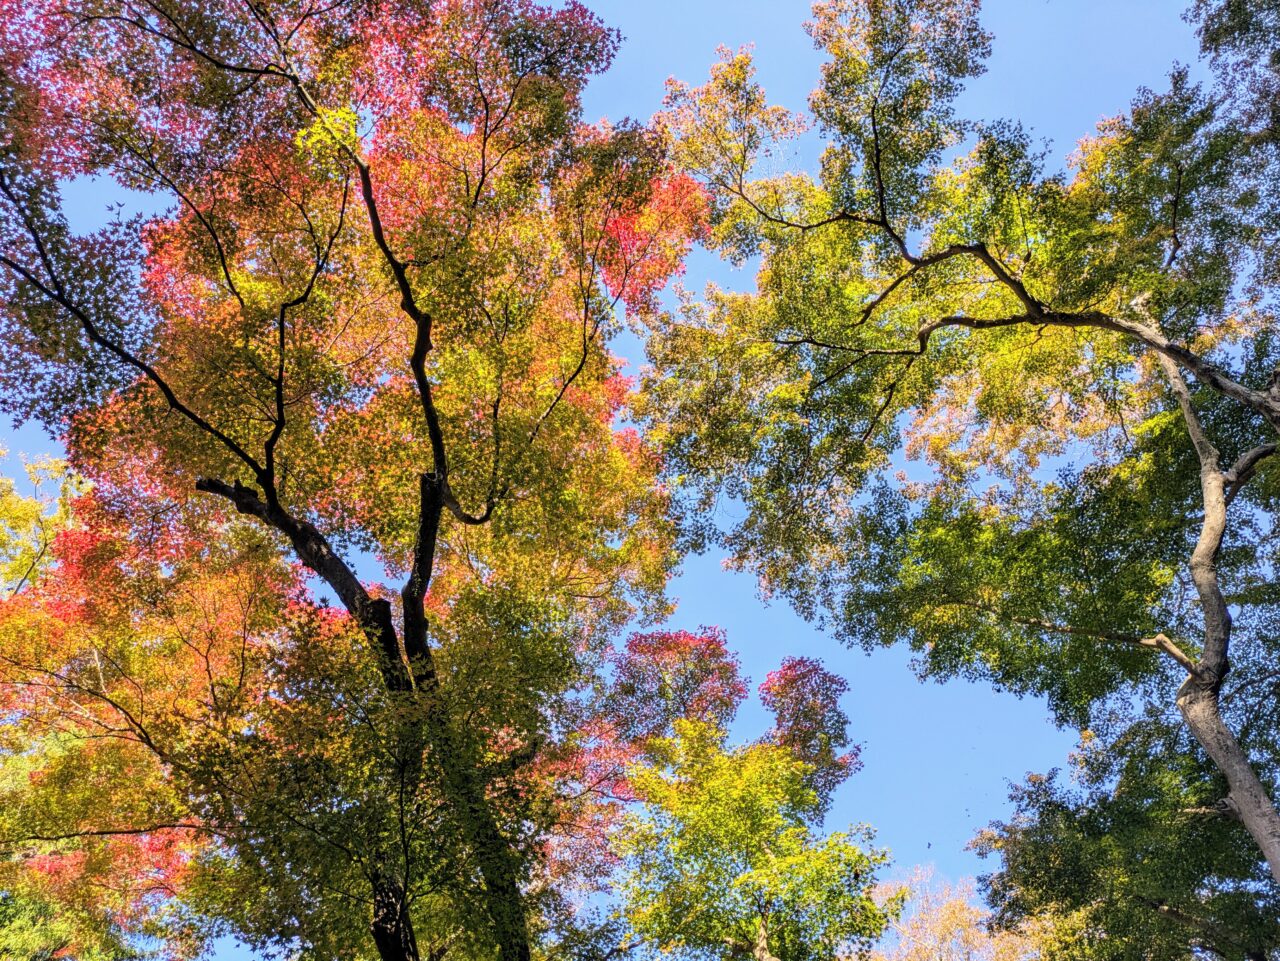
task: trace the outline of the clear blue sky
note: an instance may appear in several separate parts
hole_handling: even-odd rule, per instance
[[[841,790],[828,823],[833,827],[863,822],[873,825],[904,875],[914,864],[933,863],[941,874],[955,878],[980,872],[984,865],[964,848],[977,829],[1007,812],[1007,782],[1064,763],[1075,734],[1054,729],[1042,704],[962,682],[923,684],[914,679],[903,651],[883,651],[871,656],[842,648],[795,617],[783,604],[761,605],[750,577],[724,572],[717,556],[690,559],[672,591],[680,598],[677,626],[722,625],[748,674],[757,682],[787,654],[815,655],[848,678],[852,687],[844,703],[863,751],[864,769]],[[973,118],[1015,117],[1052,141],[1055,163],[1060,163],[1099,119],[1123,111],[1138,86],[1161,87],[1172,62],[1195,63],[1196,41],[1177,0],[988,0],[983,21],[995,36],[990,70],[965,93],[960,110]],[[807,3],[786,0],[586,0],[626,38],[614,69],[594,84],[587,101],[588,117],[647,119],[659,106],[668,75],[698,83],[704,78],[717,45],[754,44],[761,80],[775,101],[800,110],[816,78],[818,57],[800,26],[808,14]],[[693,256],[686,282],[695,289],[710,279],[735,288],[750,288],[751,271],[732,272],[708,253]],[[67,194],[76,220],[99,221],[109,192],[79,184]],[[33,427],[25,427],[4,441],[10,451],[47,452],[54,446]],[[763,731],[767,719],[755,704],[744,711],[743,733]],[[244,957],[229,946],[219,957]],[[12,474],[17,464],[12,456],[3,468]],[[634,360],[636,344],[622,344]]]

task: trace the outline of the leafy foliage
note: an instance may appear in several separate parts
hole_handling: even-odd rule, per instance
[[[970,129],[950,112],[959,83],[979,69],[987,47],[972,5],[850,4],[822,6],[810,31],[830,56],[813,107],[830,142],[820,181],[803,184],[799,175],[744,181],[760,153],[719,153],[721,141],[755,143],[777,133],[745,52],[726,56],[705,88],[674,87],[668,119],[681,157],[717,191],[717,238],[731,255],[762,251],[758,297],[716,291],[658,329],[650,350],[662,376],[649,382],[644,407],[690,496],[685,516],[697,541],[712,535],[704,508],[719,491],[744,500],[748,518],[725,537],[739,560],[809,613],[825,609],[848,638],[873,642],[902,635],[908,618],[994,646],[1013,616],[1057,624],[1069,612],[1119,632],[1144,630],[1196,527],[1183,505],[1198,492],[1186,445],[1149,362],[1115,332],[1016,318],[1024,304],[983,261],[984,256],[1060,313],[1075,309],[1161,317],[1206,345],[1262,330],[1266,317],[1234,312],[1226,304],[1235,270],[1245,267],[1256,232],[1240,203],[1256,205],[1227,161],[1239,139],[1184,78],[1166,95],[1142,94],[1131,117],[1117,118],[1082,147],[1074,180],[1042,173],[1027,135],[1006,123],[974,128],[976,145],[949,167],[941,155]],[[965,666],[938,637],[921,637],[917,645],[943,673]],[[1179,253],[1167,272],[1169,196],[1180,177]],[[907,454],[926,461],[907,483],[890,487],[903,436]],[[1097,465],[1054,477],[1043,464],[1093,455]],[[1049,649],[1066,642],[1025,622],[1013,629]],[[1135,509],[1140,501],[1149,517],[1120,535],[1113,524]],[[1241,454],[1251,441],[1248,417],[1229,425]],[[1076,718],[1093,693],[1061,700],[1063,717]],[[899,247],[899,239],[919,232],[925,237],[920,255]],[[1107,546],[1073,549],[1101,532],[1117,532]],[[1088,590],[1092,612],[1069,600],[1071,590]],[[1017,684],[1020,667],[995,668],[1000,680]],[[988,557],[992,548],[1008,548],[1008,562]],[[869,131],[886,116],[878,146]],[[1063,560],[1092,567],[1057,572]],[[956,584],[940,584],[958,564]]]
[[[829,782],[817,777],[809,743],[773,736],[742,747],[729,747],[722,719],[677,717],[670,735],[648,742],[643,758],[630,768],[627,778],[642,808],[626,816],[615,844],[627,867],[623,890],[624,911],[637,946],[651,944],[660,951],[758,959],[830,958],[846,951],[862,950],[879,937],[900,906],[900,895],[881,900],[875,896],[875,873],[888,859],[885,851],[864,848],[873,835],[866,827],[823,836],[815,830],[828,803]],[[789,680],[799,674],[810,679],[820,676],[820,665],[792,660],[771,677],[783,679],[767,686],[769,700],[784,719],[815,711],[814,691]],[[831,698],[831,707],[817,725],[847,745],[846,722]]]
[[[1280,932],[1280,907],[1275,884],[1259,861],[1252,840],[1225,808],[1215,806],[1224,792],[1220,776],[1187,743],[1187,734],[1153,716],[1127,729],[1111,744],[1089,737],[1077,758],[1079,788],[1068,787],[1056,773],[1032,776],[1014,790],[1015,815],[1012,821],[995,824],[978,838],[978,851],[1001,856],[1002,868],[983,880],[999,924],[1015,927],[1031,923],[1044,927],[1041,954],[1047,958],[1189,958],[1204,950],[1225,957],[1265,958],[1275,952]]]
[[[848,718],[839,706],[839,698],[849,689],[846,680],[828,671],[818,662],[810,658],[786,657],[778,670],[771,672],[758,690],[765,707],[774,712],[777,722],[770,738],[811,767],[808,780],[824,810],[829,803],[832,791],[857,769],[858,747],[843,753],[836,753],[851,746],[847,731]]]

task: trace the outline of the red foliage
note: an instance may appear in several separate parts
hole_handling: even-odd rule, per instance
[[[848,690],[848,683],[841,677],[825,669],[819,661],[802,657],[787,657],[777,670],[770,672],[758,689],[764,705],[774,713],[776,720],[770,739],[794,753],[796,757],[813,766],[812,785],[825,805],[833,791],[857,769],[859,748],[851,745],[847,730],[849,719],[839,706],[839,700]]]
[[[614,684],[608,703],[610,716],[620,738],[641,746],[649,739],[665,735],[677,718],[696,719],[726,726],[747,694],[746,681],[740,676],[738,660],[727,649],[723,630],[705,626],[697,632],[671,631],[633,634],[616,658]]]
[[[656,295],[672,277],[683,273],[683,261],[690,241],[705,239],[709,197],[704,187],[685,174],[669,174],[654,181],[644,203],[627,207],[608,219],[604,228],[611,242],[603,267],[604,280],[610,292],[625,303],[630,310],[643,312],[654,308]]]

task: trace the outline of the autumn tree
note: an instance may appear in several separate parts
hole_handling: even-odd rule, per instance
[[[1024,932],[993,927],[991,915],[976,903],[976,886],[971,878],[954,884],[937,878],[931,868],[919,868],[899,890],[906,896],[901,916],[892,923],[885,946],[873,948],[866,956],[871,961],[1027,961],[1034,958],[1048,959],[1038,919],[1026,927],[1035,929]]]
[[[1204,88],[1179,67],[1163,92],[1140,90],[1127,114],[1109,119],[1081,143],[1068,173],[1050,172],[1029,134],[1012,121],[966,122],[954,108],[965,81],[981,73],[989,45],[975,0],[823,0],[807,28],[826,59],[806,117],[769,105],[747,52],[725,52],[702,87],[673,83],[665,120],[681,163],[712,191],[715,245],[731,259],[760,258],[755,294],[711,290],[656,326],[643,411],[682,491],[685,522],[694,545],[714,539],[805,615],[824,617],[852,644],[909,643],[925,675],[984,677],[1007,689],[1044,695],[1061,723],[1087,726],[1107,704],[1141,698],[1176,703],[1188,731],[1224,779],[1221,812],[1240,822],[1280,880],[1280,820],[1267,761],[1224,716],[1224,700],[1274,698],[1273,476],[1280,397],[1273,312],[1276,149],[1264,126],[1273,63],[1249,65],[1275,23],[1269,4],[1198,3],[1203,39],[1222,67],[1252,71],[1257,83]],[[781,170],[790,139],[813,123],[827,144],[817,176]],[[722,495],[742,503],[741,522],[722,528],[713,507]]]
[[[856,752],[833,756],[830,745],[848,746],[847,721],[837,702],[845,683],[813,660],[789,658],[761,686],[759,694],[778,719],[776,728],[752,743],[732,745],[727,729],[745,692],[733,661],[725,657],[718,635],[645,636],[629,646],[620,674],[624,684],[635,674],[654,678],[644,687],[660,695],[680,691],[661,726],[649,726],[643,739],[631,741],[632,759],[623,772],[632,804],[623,814],[612,845],[623,861],[619,906],[630,932],[619,950],[764,961],[834,958],[847,951],[863,950],[880,936],[898,909],[901,895],[876,898],[876,875],[888,853],[868,846],[873,837],[866,827],[825,835],[819,831],[831,790],[853,772]],[[669,657],[694,643],[711,655],[695,659]]]
[[[124,930],[112,914],[58,896],[55,872],[29,870],[33,860],[30,841],[26,851],[6,851],[0,863],[0,954],[24,961],[48,961],[71,952],[94,961],[133,956]],[[75,488],[63,466],[53,461],[26,465],[26,480],[34,493],[24,496],[11,478],[0,478],[0,596],[10,604],[24,592],[33,590],[56,560],[55,539],[65,527],[71,511]],[[0,791],[12,795],[45,773],[42,769],[49,756],[64,753],[65,741],[52,731],[47,741],[32,737],[11,717],[0,738]],[[53,867],[52,861],[35,856],[38,867]]]
[[[673,553],[653,456],[637,437],[612,425],[627,388],[604,344],[622,308],[643,313],[700,229],[703,191],[667,166],[659,140],[638,126],[585,126],[579,115],[583,85],[610,63],[617,37],[582,7],[485,0],[376,4],[88,3],[8,7],[0,33],[0,274],[3,291],[0,390],[8,414],[36,418],[65,439],[72,465],[94,486],[44,581],[4,603],[6,705],[57,768],[51,731],[70,739],[68,777],[106,789],[115,768],[130,791],[46,806],[58,778],[37,780],[6,813],[8,849],[59,861],[69,890],[96,869],[149,880],[119,911],[142,910],[180,882],[248,937],[319,954],[409,959],[453,953],[528,959],[539,923],[533,896],[556,806],[527,772],[559,734],[558,709],[610,632],[637,612],[659,613]],[[61,210],[59,183],[94,176],[155,197],[168,210],[77,234]]]

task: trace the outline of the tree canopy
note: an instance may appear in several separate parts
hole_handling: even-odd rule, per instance
[[[1242,823],[1280,880],[1280,828],[1268,751],[1225,717],[1223,703],[1239,697],[1268,712],[1273,664],[1273,480],[1278,389],[1273,316],[1276,148],[1267,130],[1272,65],[1251,58],[1275,24],[1265,4],[1199,4],[1192,10],[1221,79],[1210,89],[1174,67],[1167,91],[1138,90],[1131,108],[1082,140],[1067,173],[1046,169],[1043,152],[1014,120],[966,121],[953,108],[965,81],[981,73],[990,45],[975,2],[828,2],[816,4],[808,30],[826,58],[806,116],[768,104],[748,51],[725,51],[701,87],[672,81],[664,122],[678,162],[712,193],[712,241],[729,259],[758,261],[757,292],[740,294],[712,288],[655,321],[641,410],[682,494],[681,513],[691,544],[719,543],[774,591],[854,645],[909,644],[924,675],[980,677],[1017,692],[1044,695],[1061,723],[1085,728],[1135,698],[1176,704],[1198,747],[1225,778],[1224,811]],[[813,125],[826,144],[818,175],[772,171],[792,139]],[[722,496],[742,504],[741,521],[725,528],[714,508]]]
[[[991,52],[977,0],[818,0],[807,28],[824,61],[806,113],[770,104],[748,50],[724,51],[701,86],[674,80],[653,122],[586,122],[583,91],[610,66],[622,38],[582,4],[514,0],[31,0],[0,16],[0,412],[58,437],[66,457],[0,483],[0,955],[29,959],[195,958],[228,933],[265,955],[358,961],[611,961],[625,954],[788,961],[847,958],[1264,959],[1280,952],[1275,549],[1280,362],[1275,333],[1280,18],[1268,0],[1196,0],[1189,9],[1211,76],[1179,67],[1086,137],[1063,172],[1016,119],[966,119],[955,103]],[[860,764],[842,702],[849,684],[813,658],[786,656],[755,692],[773,727],[744,735],[736,712],[750,690],[722,630],[679,628],[666,587],[684,552],[714,548],[849,645],[908,645],[923,676],[971,678],[1045,699],[1057,722],[1082,731],[1071,775],[1031,774],[975,846],[1000,863],[981,883],[990,917],[952,889],[917,896],[881,880],[889,858],[867,825],[827,831],[835,794]],[[662,294],[696,243],[757,271],[755,291]],[[80,230],[61,198],[74,179],[148,196],[155,211]],[[629,322],[652,363],[637,385],[609,342]],[[787,168],[790,146],[814,134],[825,144],[816,173]]]

